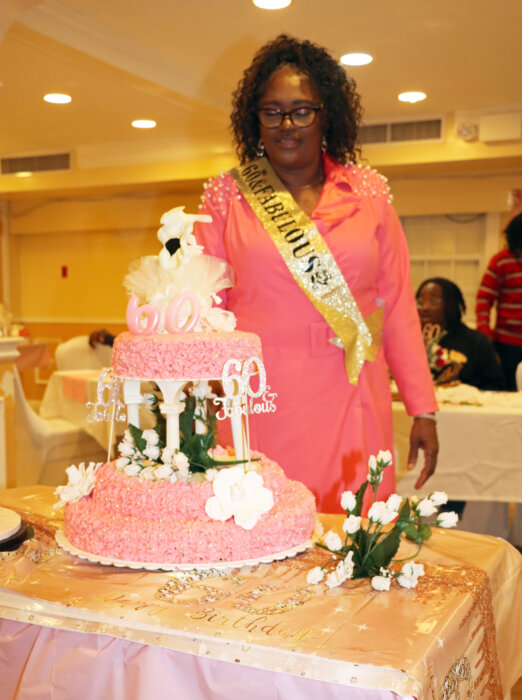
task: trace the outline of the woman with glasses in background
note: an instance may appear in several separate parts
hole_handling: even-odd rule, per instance
[[[277,412],[250,416],[251,445],[277,461],[291,478],[301,480],[316,493],[319,511],[339,512],[341,494],[366,480],[368,456],[382,450],[393,450],[393,441],[388,366],[392,372],[412,420],[410,467],[415,465],[419,448],[426,454],[417,485],[424,483],[435,469],[438,448],[434,416],[437,407],[410,281],[407,245],[384,179],[369,168],[356,165],[356,141],[361,109],[354,83],[324,48],[283,35],[261,48],[244,74],[233,97],[232,130],[241,166],[207,183],[200,212],[212,215],[212,224],[197,224],[194,232],[208,253],[229,261],[235,273],[235,285],[223,293],[223,304],[237,316],[237,328],[260,334],[270,391],[276,393]],[[395,490],[393,469],[385,470],[379,496],[383,499]]]

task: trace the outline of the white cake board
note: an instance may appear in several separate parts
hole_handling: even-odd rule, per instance
[[[62,528],[56,532],[55,539],[57,544],[70,554],[89,562],[103,565],[135,569],[171,571],[206,570],[212,569],[225,570],[230,570],[246,566],[253,566],[264,563],[269,563],[293,557],[313,546],[312,540],[308,540],[287,550],[251,559],[226,562],[222,561],[214,562],[179,563],[177,564],[127,561],[94,554],[78,549],[68,541]]]

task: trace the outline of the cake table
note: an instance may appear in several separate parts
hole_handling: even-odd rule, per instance
[[[8,697],[35,697],[43,686],[56,700],[110,697],[114,700],[181,697],[261,700],[268,697],[377,699],[453,697],[465,697],[471,687],[475,698],[505,698],[522,671],[522,556],[510,545],[494,538],[460,532],[436,530],[419,557],[427,571],[416,590],[394,587],[389,593],[372,591],[368,580],[349,581],[336,589],[306,585],[306,572],[326,556],[317,548],[293,559],[230,571],[148,572],[118,569],[82,562],[56,547],[52,535],[63,523],[51,506],[55,500],[51,487],[36,486],[0,491],[0,506],[16,509],[36,530],[36,537],[16,552],[0,554],[0,677]],[[342,516],[321,516],[326,528],[341,526]],[[400,554],[411,553],[406,543]]]

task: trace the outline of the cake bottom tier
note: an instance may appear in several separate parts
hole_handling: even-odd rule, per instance
[[[262,516],[253,529],[248,530],[238,526],[232,517],[225,522],[210,519],[204,509],[205,498],[201,500],[201,510],[197,517],[184,519],[179,517],[163,517],[161,510],[137,517],[132,514],[119,512],[116,499],[109,511],[100,509],[100,494],[92,494],[66,506],[64,530],[65,536],[74,547],[95,555],[133,562],[178,563],[199,563],[247,560],[281,552],[307,541],[312,535],[315,525],[315,500],[313,494],[301,483],[288,480],[280,470],[281,479],[266,479],[274,494],[274,507]],[[202,484],[194,483],[194,491],[200,493]],[[142,487],[149,492],[152,484],[148,483]],[[121,475],[122,480],[138,478]],[[177,484],[171,484],[172,489],[175,493]],[[112,465],[104,465],[103,471]]]

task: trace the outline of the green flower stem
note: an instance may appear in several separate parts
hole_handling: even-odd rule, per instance
[[[407,561],[414,558],[420,553],[423,544],[419,544],[416,552],[410,556],[404,558],[398,559],[396,559],[392,560],[396,563],[399,563]]]

